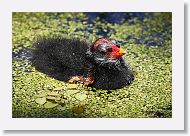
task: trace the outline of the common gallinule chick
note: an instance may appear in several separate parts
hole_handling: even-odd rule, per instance
[[[52,37],[47,37],[39,38],[33,45],[32,51],[33,55],[32,60],[32,64],[37,70],[46,74],[56,79],[71,83],[79,82],[84,84],[86,86],[90,86],[99,89],[109,90],[118,89],[128,85],[134,80],[134,76],[132,71],[127,63],[125,63],[122,57],[127,52],[120,48],[120,44],[117,41],[106,38],[100,38],[96,40],[93,44],[89,44],[84,40],[77,38],[71,38],[69,39],[64,37],[58,36],[54,36]]]

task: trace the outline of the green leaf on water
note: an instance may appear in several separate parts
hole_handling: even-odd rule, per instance
[[[58,104],[58,103],[49,102],[49,101],[45,103],[44,106],[46,108],[53,108],[59,105]]]
[[[58,105],[57,108],[59,111],[63,111],[67,109],[66,108],[64,105],[64,107],[60,105]]]
[[[87,95],[82,93],[77,93],[75,96],[76,99],[82,101],[86,99],[87,97]]]
[[[48,95],[53,96],[58,96],[61,95],[55,92],[49,92]]]
[[[58,97],[49,96],[45,97],[50,100],[56,100],[57,98]]]
[[[44,97],[40,98],[38,98],[35,100],[36,102],[37,103],[41,105],[42,105],[46,102],[46,98]]]
[[[47,94],[37,94],[39,95],[34,95],[34,99],[46,97]]]
[[[81,90],[67,90],[67,94],[71,95],[76,93],[80,91]]]
[[[53,89],[55,91],[65,90],[64,89],[66,88],[64,87],[58,87]]]
[[[79,86],[77,84],[68,84],[67,89],[75,89]]]

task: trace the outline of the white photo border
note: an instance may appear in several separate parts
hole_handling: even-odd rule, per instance
[[[70,0],[66,1],[54,0],[31,0],[33,1],[25,0],[1,0],[0,5],[0,47],[1,69],[0,84],[1,82],[0,99],[0,128],[4,130],[184,130],[184,5],[183,1],[179,0],[166,1],[166,0],[118,0],[113,1],[107,0]],[[12,12],[172,12],[172,81],[172,118],[12,118]]]

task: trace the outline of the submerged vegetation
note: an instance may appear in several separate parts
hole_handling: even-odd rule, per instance
[[[112,13],[13,13],[12,36],[12,78],[13,82],[12,103],[12,116],[15,118],[47,118],[51,117],[66,118],[64,117],[73,118],[79,117],[88,118],[172,118],[172,30],[172,21],[171,13]],[[113,90],[97,90],[93,88],[84,89],[81,84],[70,84],[57,80],[37,71],[31,64],[30,60],[32,56],[30,50],[33,42],[40,36],[47,36],[50,35],[56,35],[75,36],[84,38],[90,43],[101,37],[108,37],[120,41],[122,47],[126,49],[127,55],[125,58],[126,62],[129,63],[135,75],[135,79],[132,84],[121,89]]]

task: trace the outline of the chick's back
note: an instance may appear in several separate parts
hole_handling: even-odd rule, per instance
[[[85,73],[85,68],[87,68],[89,64],[85,58],[85,54],[88,48],[88,44],[84,41],[79,39],[80,38],[73,38],[69,39],[62,37],[42,37],[44,38],[39,38],[33,45],[32,53],[33,53],[32,63],[33,65],[37,70],[50,75],[53,76],[57,76],[58,73],[58,79],[63,80],[68,80],[70,76],[77,75],[81,75]]]

